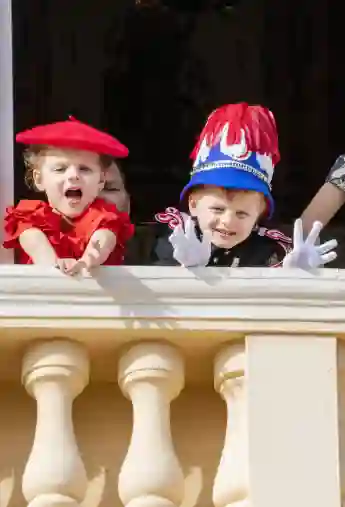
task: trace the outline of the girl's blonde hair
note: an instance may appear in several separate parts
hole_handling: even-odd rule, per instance
[[[41,163],[43,158],[51,148],[50,146],[42,145],[32,145],[25,149],[23,156],[25,168],[25,182],[28,187],[37,191],[38,190],[35,183],[35,177],[34,173],[40,170]],[[112,163],[113,159],[111,156],[100,154],[99,159],[102,170],[106,170]]]

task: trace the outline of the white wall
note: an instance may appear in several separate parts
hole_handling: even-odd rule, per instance
[[[12,31],[11,8],[11,0],[1,0],[0,3],[0,221],[0,240],[2,245],[3,233],[3,215],[5,207],[13,203],[13,189],[14,185],[13,170],[13,85],[12,62]],[[0,263],[12,262],[13,257],[11,252],[0,247]]]

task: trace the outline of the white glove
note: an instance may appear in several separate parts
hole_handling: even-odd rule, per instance
[[[184,229],[182,224],[177,225],[169,238],[169,240],[173,247],[173,256],[183,267],[201,266],[205,266],[208,264],[211,253],[211,242],[204,233],[202,241],[197,238],[195,230],[195,225],[191,217],[189,215],[185,220],[184,225]]]
[[[297,219],[294,225],[293,240],[293,250],[283,259],[283,267],[292,268],[298,268],[306,270],[312,270],[324,265],[336,259],[337,253],[331,250],[337,247],[337,241],[333,239],[324,243],[319,245],[315,244],[323,227],[322,222],[314,222],[312,229],[304,242],[303,235],[302,219]]]

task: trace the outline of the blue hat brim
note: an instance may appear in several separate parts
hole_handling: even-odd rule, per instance
[[[207,171],[201,171],[193,174],[188,184],[183,189],[180,196],[180,201],[184,200],[191,189],[196,186],[203,185],[211,185],[230,189],[255,191],[263,194],[267,201],[268,205],[267,214],[267,219],[272,217],[274,210],[274,201],[269,188],[266,183],[255,176],[252,173],[237,169],[229,168],[220,168]]]

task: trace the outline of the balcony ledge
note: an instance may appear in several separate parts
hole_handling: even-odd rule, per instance
[[[0,265],[0,380],[13,380],[19,377],[23,347],[34,339],[66,338],[82,342],[87,348],[92,358],[94,380],[116,381],[116,370],[114,366],[123,346],[132,342],[144,340],[167,340],[182,349],[187,363],[187,381],[198,382],[212,378],[212,359],[221,345],[232,340],[242,339],[249,334],[335,336],[342,338],[345,333],[345,271],[325,269],[314,274],[280,269],[254,269],[202,268],[191,270],[175,267],[127,267],[101,268],[92,278],[71,279],[54,269],[15,265]]]
[[[177,267],[131,267],[101,268],[93,277],[78,279],[69,278],[55,269],[32,266],[2,265],[0,269],[0,328],[19,328],[31,326],[39,328],[70,329],[75,327],[89,329],[121,329],[198,330],[202,329],[239,332],[267,331],[286,330],[292,325],[295,332],[310,332],[311,328],[321,332],[343,332],[345,328],[345,271],[325,269],[312,274],[297,270],[244,268],[240,269],[220,268],[200,268],[189,270]]]

